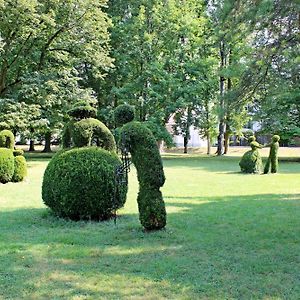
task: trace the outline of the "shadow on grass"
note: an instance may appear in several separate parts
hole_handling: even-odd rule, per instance
[[[55,218],[45,209],[24,209],[0,212],[1,241],[0,248],[0,296],[6,298],[69,299],[73,297],[114,299],[135,297],[152,299],[165,298],[173,299],[226,298],[244,299],[281,298],[295,299],[300,295],[299,274],[300,230],[300,195],[282,194],[259,195],[219,198],[187,197],[171,197],[167,198],[168,226],[163,231],[147,233],[143,232],[138,221],[138,216],[133,214],[122,215],[117,222],[117,227],[112,221],[100,223],[90,222],[71,222]]]

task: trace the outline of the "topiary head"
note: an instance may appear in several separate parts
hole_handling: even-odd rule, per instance
[[[255,149],[260,148],[259,142],[258,144],[256,141],[254,141],[250,143],[251,149],[253,150],[257,150]]]
[[[253,135],[248,138],[248,141],[251,145],[251,141],[252,142],[256,141],[256,137]]]
[[[89,104],[88,102],[84,101],[80,101],[75,104],[74,104],[73,108],[68,111],[68,115],[78,120],[89,118],[92,118],[96,116],[96,109]]]
[[[133,106],[125,104],[124,104],[117,107],[114,112],[114,116],[115,122],[118,127],[130,122],[134,120],[135,116],[135,111]]]
[[[272,142],[278,142],[280,140],[280,136],[278,135],[274,135],[272,138]]]
[[[10,130],[3,130],[1,131],[0,132],[0,147],[11,149],[13,149],[15,144],[15,140],[14,135]]]

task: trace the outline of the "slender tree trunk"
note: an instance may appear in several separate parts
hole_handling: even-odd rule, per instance
[[[230,131],[228,126],[226,126],[225,138],[224,153],[224,154],[228,154],[230,139]]]
[[[35,150],[34,144],[34,140],[32,138],[30,141],[29,152],[34,152]]]
[[[224,151],[224,145],[225,123],[225,105],[224,101],[225,85],[225,81],[226,79],[222,76],[221,75],[219,80],[220,90],[220,111],[219,128],[219,132],[217,142],[218,140],[217,153],[218,156],[223,155]],[[225,66],[226,62],[225,51],[225,45],[224,41],[220,41],[220,69],[222,70]]]
[[[45,146],[42,152],[47,153],[48,153],[52,152],[51,147],[51,131],[47,131],[45,134]]]
[[[208,131],[206,136],[207,138],[207,155],[210,155],[211,153],[211,139],[210,132]]]
[[[186,136],[184,136],[184,153],[188,153],[188,137]]]

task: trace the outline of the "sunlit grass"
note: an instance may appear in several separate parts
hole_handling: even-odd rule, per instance
[[[145,233],[139,224],[136,197],[138,187],[135,170],[131,170],[128,199],[124,208],[120,210],[116,225],[111,221],[101,223],[87,222],[70,222],[53,217],[41,201],[41,182],[44,170],[48,162],[47,158],[33,156],[28,160],[29,176],[24,183],[0,185],[0,299],[251,299],[298,299],[300,295],[300,164],[296,162],[281,162],[280,173],[272,175],[246,175],[239,173],[238,157],[224,157],[220,158],[195,155],[186,156],[165,154],[164,164],[167,180],[163,190],[168,212],[168,225],[164,231]]]

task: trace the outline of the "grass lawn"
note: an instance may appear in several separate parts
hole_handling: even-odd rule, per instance
[[[25,183],[0,185],[0,299],[300,299],[300,162],[280,162],[280,173],[271,175],[246,175],[239,173],[238,156],[217,158],[195,154],[185,156],[167,153],[163,158],[167,180],[163,190],[168,212],[168,225],[164,231],[144,233],[138,219],[136,196],[138,188],[135,171],[131,170],[128,199],[124,208],[120,210],[116,226],[112,220],[104,223],[64,221],[53,217],[41,201],[41,180],[50,157],[31,155],[28,160],[29,176]]]

